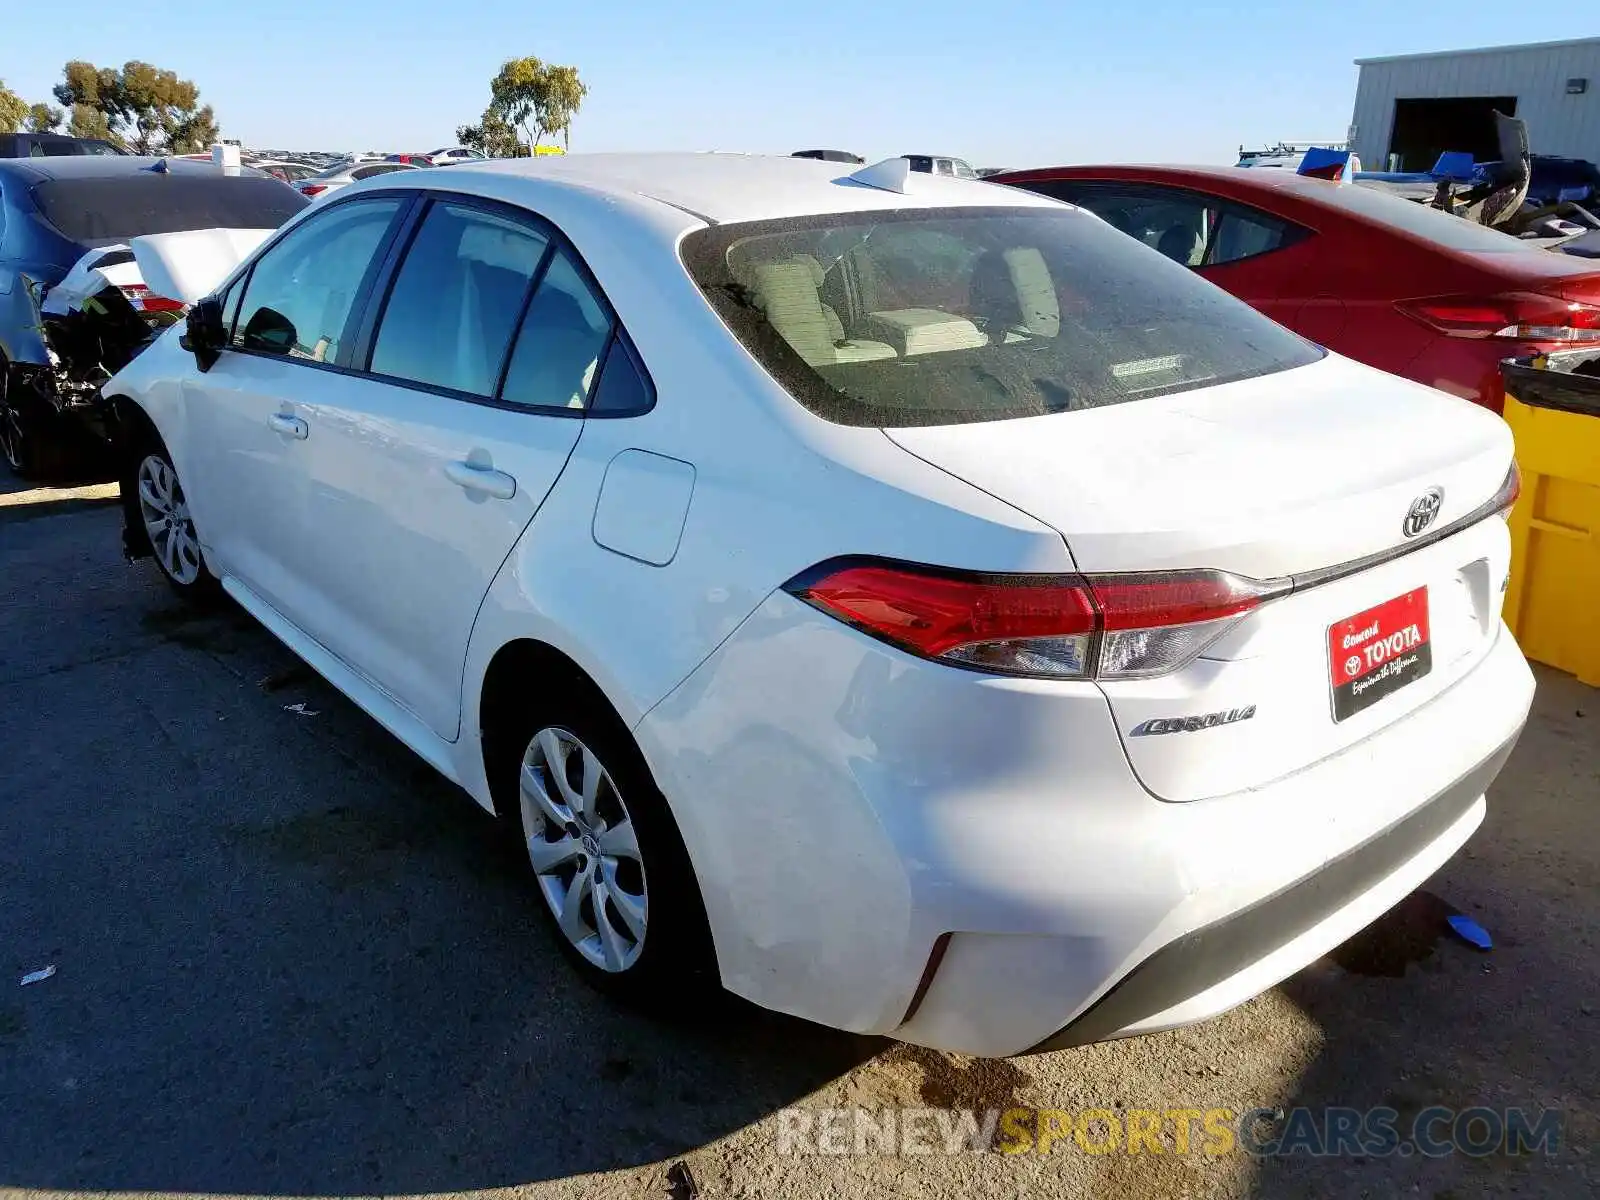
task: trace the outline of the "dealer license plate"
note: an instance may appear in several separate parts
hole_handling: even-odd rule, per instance
[[[1342,721],[1427,674],[1432,668],[1427,587],[1422,587],[1333,624],[1328,631],[1329,665],[1335,723]]]

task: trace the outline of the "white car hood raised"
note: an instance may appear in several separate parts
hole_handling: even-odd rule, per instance
[[[1314,364],[1260,378],[1082,411],[954,426],[886,428],[895,444],[1054,527],[1063,535],[1080,570],[1105,572],[1210,567],[1264,579],[1351,562],[1401,543],[1407,508],[1429,487],[1443,487],[1440,527],[1474,510],[1495,494],[1512,460],[1512,438],[1501,418],[1466,401],[1331,355]]]

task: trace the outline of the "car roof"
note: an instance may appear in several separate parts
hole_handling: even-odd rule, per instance
[[[1002,190],[985,182],[919,174],[909,181],[905,193],[874,187],[851,179],[851,165],[791,156],[703,152],[699,153],[585,154],[465,163],[448,173],[451,187],[478,173],[526,177],[625,198],[644,196],[713,223],[723,223],[857,211],[982,206],[1027,207],[1054,206],[1056,201],[1012,189]]]
[[[8,169],[26,175],[35,180],[58,180],[127,177],[150,169],[163,160],[158,157],[95,155],[66,156],[19,159],[0,159],[0,169]],[[175,176],[215,175],[219,170],[213,161],[170,157],[165,159],[168,173]],[[254,178],[258,173],[249,168],[241,168]]]

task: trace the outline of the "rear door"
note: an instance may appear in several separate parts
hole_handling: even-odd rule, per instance
[[[585,408],[606,360],[614,329],[612,312],[575,253],[551,227],[522,211],[463,198],[439,197],[423,212],[383,299],[375,299],[359,361],[366,370],[297,412],[308,424],[308,534],[299,544],[300,573],[316,591],[302,610],[309,633],[442,736],[458,736],[461,669],[476,612],[497,572],[561,473],[582,431]]]

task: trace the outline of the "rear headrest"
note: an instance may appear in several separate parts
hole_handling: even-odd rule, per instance
[[[1060,331],[1060,307],[1051,275],[1041,252],[1036,247],[1014,247],[1004,251],[986,250],[975,264],[969,284],[969,306],[975,314],[1002,327],[1023,329],[1040,336],[1055,337]]]
[[[811,275],[813,285],[820,289],[825,281],[825,271],[819,260],[813,256],[805,254],[798,254],[793,257],[793,261],[805,267]]]
[[[1036,335],[1053,338],[1060,333],[1060,304],[1049,269],[1040,250],[1034,247],[1016,247],[1005,251],[1004,257],[1012,283],[1016,291],[1023,326]]]
[[[796,256],[783,260],[751,264],[753,290],[769,323],[803,359],[812,364],[835,361],[833,341],[814,278],[815,260],[807,261],[808,256]]]

